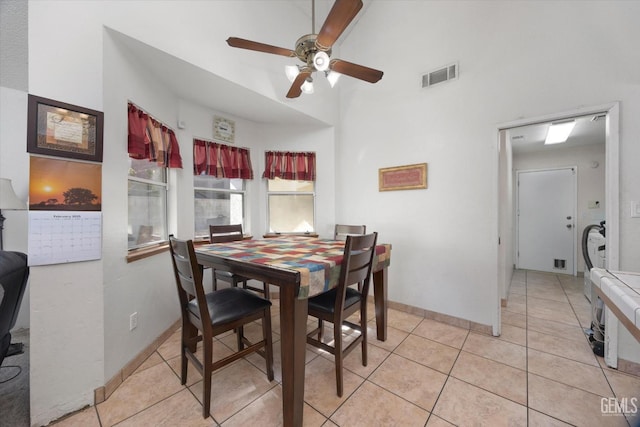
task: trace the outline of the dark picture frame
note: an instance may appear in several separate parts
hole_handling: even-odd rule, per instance
[[[97,162],[102,162],[103,154],[103,132],[104,116],[103,112],[33,95],[28,96],[28,110],[27,151],[31,153]]]

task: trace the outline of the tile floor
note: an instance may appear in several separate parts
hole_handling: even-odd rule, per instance
[[[453,425],[494,426],[635,426],[639,419],[620,415],[602,415],[601,398],[640,398],[640,378],[607,368],[602,359],[593,354],[582,331],[590,322],[590,306],[582,294],[582,278],[535,272],[516,271],[511,285],[507,308],[502,311],[502,335],[496,338],[390,309],[388,339],[385,343],[370,338],[368,367],[361,366],[359,349],[346,358],[343,399],[335,394],[334,365],[331,356],[307,348],[304,421],[305,426],[449,426]],[[212,418],[203,419],[201,415],[201,377],[191,368],[187,386],[181,386],[177,372],[179,368],[179,334],[175,333],[104,402],[58,421],[57,426],[266,426],[281,426],[281,390],[278,305],[274,303],[274,341],[276,380],[270,383],[266,378],[263,358],[253,355],[214,373],[211,410]],[[235,342],[233,336],[223,336],[216,343],[216,351],[224,355]]]

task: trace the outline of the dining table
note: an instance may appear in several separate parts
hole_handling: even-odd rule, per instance
[[[200,245],[195,250],[198,263],[204,266],[226,271],[279,287],[281,341],[283,426],[303,426],[305,359],[307,315],[307,298],[337,286],[344,250],[345,241],[299,236],[282,237]],[[377,339],[384,342],[387,337],[387,287],[391,248],[391,244],[377,244],[372,275]]]

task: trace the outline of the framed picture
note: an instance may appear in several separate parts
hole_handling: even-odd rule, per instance
[[[235,137],[235,121],[230,119],[225,118],[218,116],[214,116],[214,139],[217,140],[229,143],[234,143]]]
[[[427,163],[420,163],[422,164],[417,164],[379,169],[379,191],[405,190],[410,189],[427,189]]]
[[[28,112],[27,149],[29,153],[63,157],[98,162],[102,162],[103,152],[103,127],[104,117],[103,112],[93,110],[45,98],[29,95],[28,104]]]

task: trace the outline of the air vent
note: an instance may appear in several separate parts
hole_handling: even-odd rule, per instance
[[[458,64],[454,63],[433,71],[427,73],[422,76],[422,86],[423,88],[432,86],[436,84],[444,82],[458,78]]]

